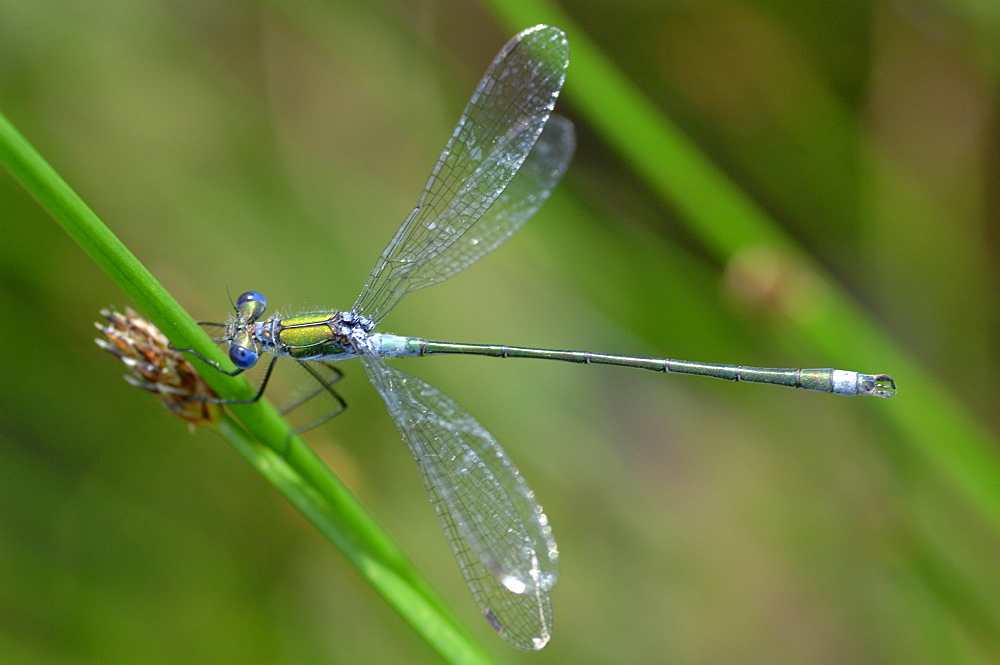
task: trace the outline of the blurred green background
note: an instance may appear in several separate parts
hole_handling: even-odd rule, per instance
[[[541,654],[521,654],[502,643],[479,616],[421,488],[416,468],[357,364],[339,386],[351,408],[306,438],[353,489],[502,663],[987,663],[1000,661],[1000,493],[997,478],[998,281],[1000,12],[992,1],[561,2],[572,44],[589,37],[636,87],[828,274],[766,245],[724,256],[634,170],[585,110],[603,98],[575,88],[573,60],[560,110],[579,126],[578,156],[551,203],[503,248],[454,280],[409,297],[386,322],[386,331],[450,340],[572,348],[768,366],[830,367],[894,374],[901,391],[893,400],[858,399],[609,368],[457,357],[399,362],[469,407],[506,447],[546,508],[562,551],[554,640]],[[16,1],[0,4],[0,109],[196,318],[225,318],[231,296],[256,288],[282,311],[349,306],[379,252],[411,206],[475,83],[506,38],[548,15],[504,23],[503,12],[533,12],[527,3],[406,2]],[[0,395],[0,661],[7,663],[436,663],[437,657],[315,530],[209,428],[189,434],[185,424],[120,379],[123,370],[91,342],[100,307],[129,305],[122,293],[5,172],[0,177],[0,336],[4,341]],[[836,346],[823,346],[811,331],[830,275],[883,334],[829,329]]]

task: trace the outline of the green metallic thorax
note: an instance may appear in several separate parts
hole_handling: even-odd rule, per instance
[[[300,360],[345,353],[345,348],[334,339],[334,327],[337,323],[336,314],[328,312],[313,312],[300,314],[276,322],[274,329],[276,333],[276,341],[280,348],[289,355]]]

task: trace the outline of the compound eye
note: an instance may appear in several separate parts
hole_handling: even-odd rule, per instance
[[[237,345],[232,345],[229,350],[229,357],[231,361],[237,368],[245,370],[254,366],[257,362],[259,357],[258,353],[243,346]]]
[[[236,307],[237,313],[245,318],[247,322],[253,322],[263,314],[266,308],[266,299],[260,292],[248,291],[239,296],[236,302]]]
[[[236,302],[236,307],[238,309],[247,302],[258,302],[266,308],[266,300],[262,293],[253,291],[249,291],[240,295]]]

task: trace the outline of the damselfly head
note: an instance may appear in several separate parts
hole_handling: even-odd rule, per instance
[[[226,331],[223,341],[229,344],[229,358],[238,369],[249,369],[257,363],[260,353],[256,332],[257,320],[262,316],[266,309],[266,299],[260,292],[248,291],[240,295],[235,304],[235,315],[227,322]]]

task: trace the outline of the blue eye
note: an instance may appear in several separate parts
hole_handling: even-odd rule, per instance
[[[243,323],[253,323],[262,315],[266,309],[266,299],[260,292],[248,291],[239,296],[236,302],[236,309],[238,316],[244,317]]]
[[[258,353],[240,345],[232,345],[229,350],[229,357],[232,363],[239,369],[248,369],[254,366],[257,362],[259,357]]]
[[[253,291],[249,291],[240,295],[236,302],[236,308],[238,309],[247,302],[259,302],[263,308],[266,308],[266,299],[261,293]]]

